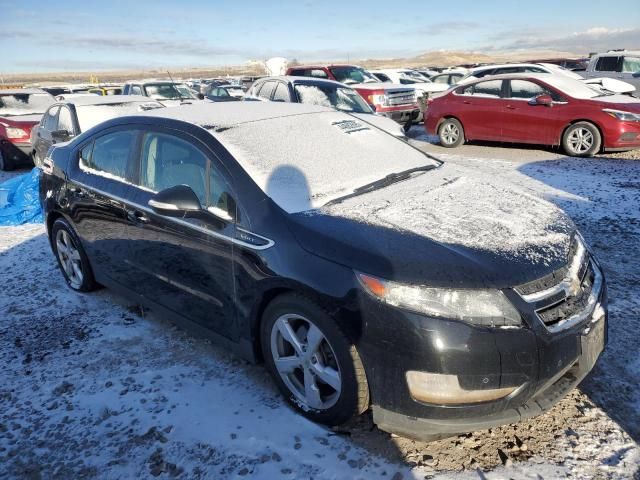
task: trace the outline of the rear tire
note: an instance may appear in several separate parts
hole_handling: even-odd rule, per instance
[[[355,347],[340,330],[334,320],[320,307],[304,297],[296,294],[284,294],[273,300],[263,314],[260,333],[262,350],[267,367],[282,394],[293,408],[312,421],[332,426],[341,424],[366,411],[369,405],[369,389],[363,365]]]
[[[54,223],[51,230],[51,245],[61,271],[66,282],[71,289],[83,292],[89,292],[97,288],[89,261],[77,235],[68,222],[62,218],[58,218]]]
[[[456,118],[447,118],[442,122],[438,128],[438,134],[441,146],[448,148],[454,148],[459,146],[464,143],[464,130],[462,125]]]
[[[566,129],[563,135],[562,142],[563,149],[569,156],[580,157],[590,157],[596,154],[600,151],[602,140],[600,133],[596,126],[589,122],[577,122]]]

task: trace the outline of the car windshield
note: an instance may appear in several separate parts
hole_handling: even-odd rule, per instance
[[[332,67],[330,70],[338,82],[347,84],[366,83],[381,83],[371,73],[359,67]]]
[[[183,84],[178,84],[179,85],[176,85],[177,90],[178,90],[183,98],[190,99],[194,99],[198,98],[196,97],[188,86]]]
[[[317,105],[335,108],[342,111],[353,113],[373,113],[371,109],[357,92],[352,89],[329,84],[318,85],[304,84],[299,84],[294,86],[295,91],[298,96],[300,103]]]
[[[414,82],[430,83],[431,81],[429,78],[423,75],[419,72],[412,70],[408,70],[400,72],[401,76],[405,78],[406,79],[410,79],[416,81]]]
[[[395,181],[403,180],[408,171],[430,169],[442,163],[407,143],[342,112],[327,110],[306,114],[302,122],[299,114],[248,122],[211,132],[232,154],[259,187],[284,210],[290,213],[306,211],[318,208],[342,197],[367,190],[385,187],[380,181],[387,179]],[[269,102],[260,107],[266,109],[273,108]]]
[[[45,93],[39,94],[28,94],[16,93],[14,94],[0,94],[0,116],[12,116],[36,114],[43,114],[49,106],[53,104],[56,100],[50,95]]]
[[[148,96],[156,100],[177,100],[185,97],[178,89],[175,84],[165,83],[160,84],[147,84],[144,88]]]
[[[104,121],[114,118],[127,115],[134,115],[139,113],[157,108],[162,108],[163,104],[153,101],[140,101],[138,102],[131,102],[115,103],[96,105],[76,105],[76,109],[80,130],[83,132]]]

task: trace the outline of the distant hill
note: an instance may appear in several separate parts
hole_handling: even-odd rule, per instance
[[[464,64],[518,61],[524,61],[530,59],[553,58],[579,58],[587,55],[567,52],[545,51],[494,52],[490,54],[478,52],[458,51],[431,51],[414,57],[400,58],[351,60],[350,63],[368,68],[403,67],[452,66]],[[167,78],[167,72],[156,69],[146,70],[110,71],[31,73],[4,74],[0,77],[5,84],[22,84],[37,83],[41,84],[70,83],[94,83],[96,78],[99,82],[121,82],[127,80],[141,78]],[[249,62],[243,65],[213,66],[209,68],[190,68],[170,69],[171,74],[175,79],[196,78],[202,78],[249,75],[265,75],[264,70],[259,62]],[[336,60],[313,61],[313,63],[345,63],[344,59]],[[303,58],[298,63],[306,63]]]

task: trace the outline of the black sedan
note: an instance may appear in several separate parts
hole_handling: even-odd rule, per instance
[[[241,97],[233,96],[229,91],[226,86],[216,85],[211,85],[204,94],[205,98],[214,102],[221,102],[240,101]]]
[[[65,100],[54,104],[48,108],[37,126],[33,128],[31,135],[31,141],[33,148],[33,158],[35,166],[40,166],[49,148],[55,143],[68,141],[82,132],[89,129],[103,121],[119,116],[128,115],[154,108],[162,108],[163,104],[142,96],[131,96],[113,95],[109,96],[87,95]]]
[[[70,288],[88,292],[100,283],[218,340],[249,361],[264,361],[287,401],[306,417],[335,426],[372,407],[374,422],[386,430],[426,440],[513,422],[541,413],[569,392],[592,369],[606,342],[607,308],[605,280],[601,268],[570,220],[553,205],[491,178],[440,161],[347,114],[321,107],[263,102],[189,105],[110,120],[53,149],[44,161],[41,194],[50,244]]]

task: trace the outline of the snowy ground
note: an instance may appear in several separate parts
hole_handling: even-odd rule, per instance
[[[64,285],[40,225],[0,228],[0,381],[0,478],[247,478],[392,478],[554,478],[568,476],[580,478],[640,478],[640,349],[640,257],[640,161],[603,159],[571,159],[543,150],[467,146],[451,151],[430,144],[418,134],[420,147],[443,156],[445,160],[471,165],[523,185],[561,205],[574,218],[604,264],[610,287],[611,315],[609,346],[592,375],[580,387],[547,414],[524,423],[426,444],[390,436],[374,428],[368,416],[334,432],[310,423],[284,406],[263,367],[245,364],[207,341],[192,337],[148,312],[142,319],[139,309],[106,290],[86,295],[74,294]]]

